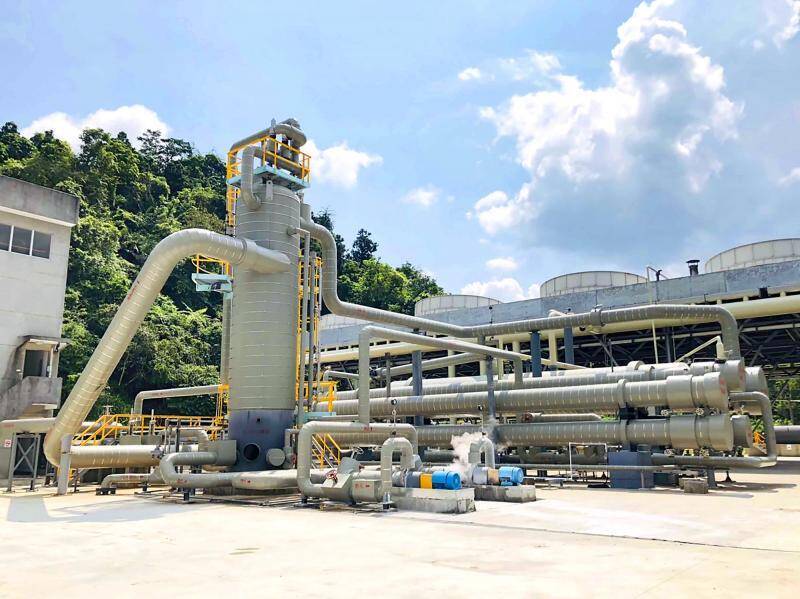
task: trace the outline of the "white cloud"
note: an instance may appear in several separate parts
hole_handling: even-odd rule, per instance
[[[76,151],[80,149],[80,135],[85,128],[101,128],[114,136],[121,131],[126,133],[132,143],[137,144],[136,139],[149,129],[159,131],[166,136],[170,130],[169,126],[163,122],[156,112],[145,106],[137,104],[128,106],[122,106],[112,110],[101,109],[84,117],[75,117],[62,112],[55,112],[36,119],[29,125],[21,130],[25,136],[31,136],[36,133],[52,130],[56,137],[65,141]]]
[[[498,60],[498,70],[503,74],[515,81],[520,81],[537,77],[542,75],[546,75],[561,68],[560,60],[554,55],[549,53],[544,53],[528,50],[524,56],[515,58],[506,58]]]
[[[800,30],[800,0],[771,0],[764,3],[764,7],[767,17],[768,24],[767,31],[771,31],[771,36],[774,44],[778,47],[782,47],[796,36]]]
[[[509,256],[510,257],[498,257],[491,259],[486,262],[486,267],[492,270],[513,271],[517,269],[519,265],[515,259]]]
[[[611,51],[608,85],[591,86],[553,64],[547,74],[552,87],[532,86],[532,92],[513,95],[498,105],[482,109],[481,116],[494,125],[499,137],[513,140],[517,162],[529,173],[529,180],[514,194],[501,188],[480,199],[469,213],[487,234],[508,233],[526,245],[553,248],[569,244],[586,259],[600,262],[627,261],[638,255],[644,260],[661,260],[683,250],[678,245],[700,238],[698,232],[713,231],[716,236],[730,235],[741,218],[735,211],[739,205],[747,205],[758,192],[749,182],[755,179],[756,161],[747,159],[741,150],[740,128],[744,117],[744,103],[727,92],[724,68],[692,41],[686,27],[672,15],[671,1],[642,2],[618,29],[618,39]],[[701,10],[692,4],[681,4],[681,11]],[[747,45],[747,57],[756,57]]]
[[[434,186],[428,185],[428,186],[416,188],[411,190],[400,199],[404,203],[417,205],[425,208],[429,208],[438,201],[441,195],[441,191]]]
[[[352,149],[344,141],[324,149],[319,149],[313,140],[309,140],[302,150],[309,154],[312,160],[311,165],[312,177],[317,181],[348,189],[354,187],[357,183],[361,169],[382,164],[383,160],[381,156]]]
[[[783,177],[779,179],[779,185],[783,186],[787,186],[795,183],[800,182],[800,167],[795,167],[788,173]]]
[[[516,82],[530,80],[537,80],[561,68],[560,60],[553,54],[527,50],[521,57],[502,58],[488,61],[481,67],[467,67],[458,74],[458,79],[462,81],[512,81]]]
[[[465,285],[461,290],[461,294],[484,296],[494,298],[504,302],[528,299],[528,296],[523,288],[517,280],[511,277],[507,277],[500,279],[493,279],[485,282],[477,281]]]
[[[467,212],[467,218],[471,219],[474,215],[483,229],[490,234],[495,234],[505,229],[509,229],[523,222],[531,220],[536,215],[536,208],[530,198],[530,189],[529,185],[524,185],[515,196],[510,197],[504,192],[499,190],[492,192],[481,198],[474,204],[473,211]]]
[[[458,79],[462,81],[478,80],[482,78],[482,73],[480,69],[476,67],[468,67],[458,73]]]

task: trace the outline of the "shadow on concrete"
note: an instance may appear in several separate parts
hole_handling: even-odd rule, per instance
[[[89,504],[61,506],[58,498],[50,498],[47,502],[43,496],[11,497],[5,519],[8,522],[36,523],[41,522],[90,523],[106,523],[140,521],[155,519],[189,507],[144,501],[132,501],[130,497]]]

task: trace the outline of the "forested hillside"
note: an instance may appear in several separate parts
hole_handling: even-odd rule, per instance
[[[99,129],[84,130],[80,152],[74,153],[69,145],[47,132],[28,138],[20,134],[15,123],[8,122],[0,130],[0,173],[74,194],[80,199],[80,223],[73,229],[63,334],[73,341],[61,354],[60,371],[68,394],[152,247],[168,234],[187,227],[200,227],[222,232],[225,207],[225,166],[221,159],[212,153],[197,153],[188,141],[163,137],[157,132],[147,132],[135,147],[123,132],[114,137]],[[196,292],[190,277],[192,264],[188,261],[176,269],[115,372],[96,409],[127,410],[139,390],[216,383],[218,375],[221,295]],[[339,248],[340,294],[345,300],[410,313],[416,300],[443,292],[434,280],[407,262],[397,269],[380,260],[377,254],[378,245],[367,230],[361,229],[349,249],[341,235],[335,234]],[[213,414],[213,400],[199,398],[181,402],[183,413]],[[334,231],[334,213],[326,209],[314,215],[315,220]]]

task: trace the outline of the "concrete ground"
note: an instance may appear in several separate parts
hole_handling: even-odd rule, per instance
[[[539,501],[527,504],[479,503],[476,513],[454,516],[409,513],[354,512],[340,507],[323,511],[289,506],[265,507],[200,502],[189,505],[137,496],[128,491],[100,498],[90,491],[54,498],[51,491],[0,493],[0,597],[160,596],[365,597],[489,596],[518,597],[797,597],[800,569],[800,459],[786,459],[776,469],[732,474],[736,482],[706,495],[686,495],[676,490],[638,491],[578,488],[538,489]]]

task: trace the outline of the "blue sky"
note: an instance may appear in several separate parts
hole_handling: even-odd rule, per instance
[[[361,226],[373,232],[383,258],[396,265],[407,260],[432,273],[448,291],[486,293],[509,301],[536,294],[538,282],[564,272],[609,268],[642,272],[648,263],[682,276],[687,258],[703,258],[735,244],[798,234],[797,202],[800,183],[800,4],[797,0],[656,2],[444,2],[236,3],[188,2],[72,3],[7,2],[0,28],[0,55],[4,57],[4,93],[0,94],[0,116],[31,132],[48,127],[72,142],[84,124],[135,131],[158,125],[202,150],[222,152],[232,141],[267,125],[271,118],[297,117],[313,142],[311,205],[333,209],[338,230],[349,240]]]

